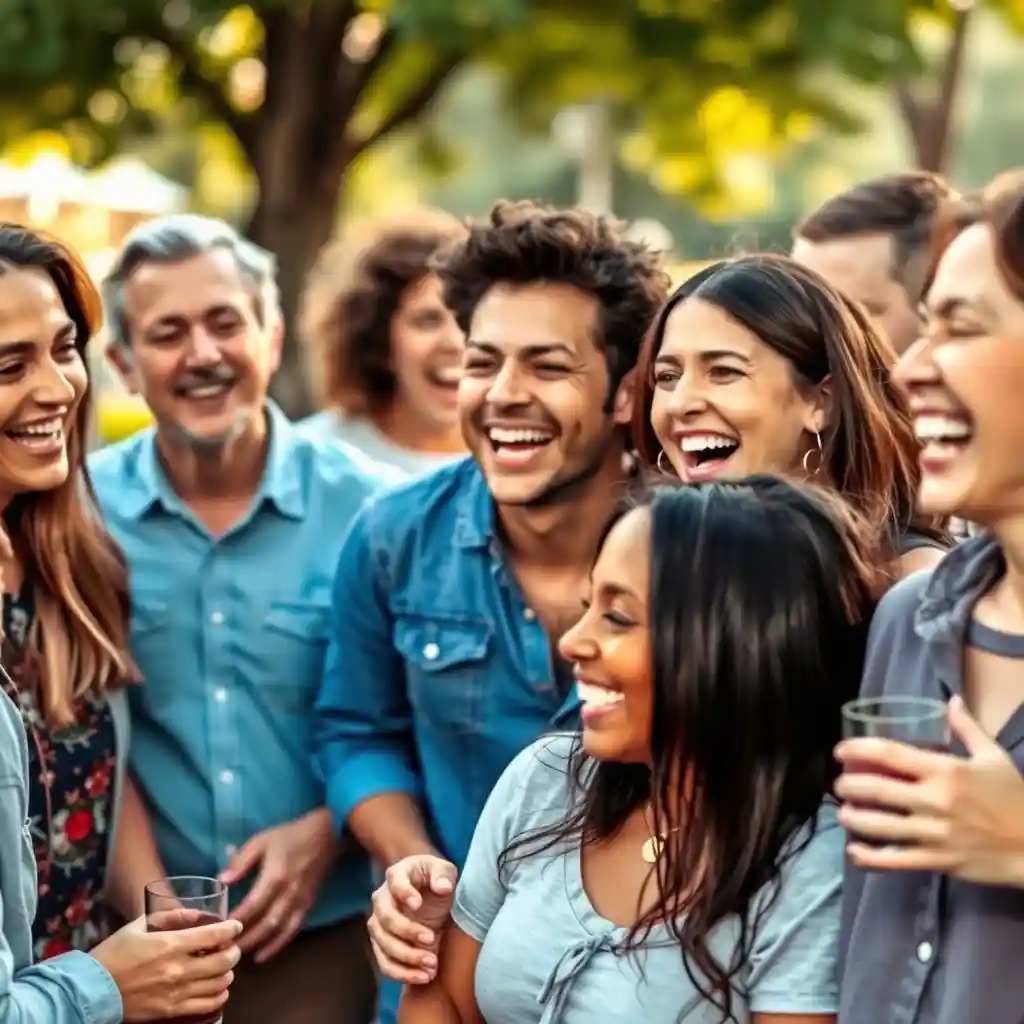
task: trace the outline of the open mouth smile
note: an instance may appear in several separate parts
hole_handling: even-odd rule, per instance
[[[740,448],[740,443],[737,439],[718,433],[688,433],[676,436],[676,440],[682,453],[686,471],[685,478],[689,482],[711,479],[718,475],[728,461]]]
[[[523,428],[491,427],[485,431],[494,453],[496,462],[503,468],[516,470],[530,468],[534,461],[541,457],[544,450],[554,439],[554,433],[538,428]]]
[[[18,426],[7,428],[4,433],[8,438],[34,454],[47,454],[64,450],[64,416],[55,416],[44,420],[38,420]]]

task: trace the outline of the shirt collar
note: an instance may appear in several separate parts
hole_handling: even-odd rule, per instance
[[[494,502],[484,477],[474,460],[471,467],[467,485],[462,490],[458,497],[454,537],[454,543],[460,548],[483,548],[489,546],[494,538]]]
[[[270,441],[264,472],[253,505],[254,509],[265,501],[270,502],[280,514],[295,519],[303,519],[307,510],[300,472],[300,460],[297,448],[302,437],[275,402],[268,401],[266,407]],[[181,512],[183,505],[163,470],[157,450],[156,429],[151,429],[141,442],[135,477],[135,486],[124,494],[120,506],[121,513],[131,518],[140,518],[158,504],[172,512]]]

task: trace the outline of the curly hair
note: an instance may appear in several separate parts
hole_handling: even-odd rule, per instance
[[[394,395],[397,380],[391,367],[390,326],[407,289],[429,273],[428,259],[438,248],[465,235],[465,227],[456,217],[440,211],[421,210],[363,223],[324,248],[311,274],[301,301],[299,327],[311,382],[319,403],[339,407],[351,415],[362,415],[384,408]]]
[[[612,397],[624,375],[636,365],[645,334],[665,300],[671,283],[658,254],[643,244],[626,239],[621,222],[577,208],[560,209],[531,202],[498,201],[487,216],[471,224],[467,239],[438,251],[431,261],[444,286],[444,300],[467,335],[475,309],[486,292],[498,282],[521,284],[547,282],[573,286],[595,297],[599,305],[599,339],[608,361]]]

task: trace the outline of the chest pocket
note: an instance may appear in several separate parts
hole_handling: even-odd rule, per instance
[[[329,605],[322,603],[274,601],[264,617],[260,640],[260,683],[264,698],[276,708],[284,712],[304,715],[309,713],[321,682],[329,632]]]
[[[162,595],[132,595],[130,631],[131,652],[146,685],[141,688],[142,699],[148,702],[158,702],[163,698],[170,698],[174,694],[160,692],[160,687],[155,681],[164,678],[166,666],[176,661],[173,645],[173,638],[169,615],[169,603]]]
[[[436,728],[451,733],[470,733],[479,731],[482,725],[488,652],[491,636],[489,628],[484,624],[409,616],[398,619],[395,626],[394,644],[405,660],[409,697],[416,715]]]

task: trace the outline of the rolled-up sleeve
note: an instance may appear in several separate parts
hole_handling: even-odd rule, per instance
[[[407,698],[403,660],[392,644],[392,620],[387,601],[387,590],[374,555],[371,526],[374,507],[372,499],[352,522],[341,551],[332,597],[331,630],[323,678],[315,711],[314,760],[325,786],[328,805],[339,831],[357,805],[374,796],[398,791],[419,798],[420,788],[413,743],[411,709]]]

